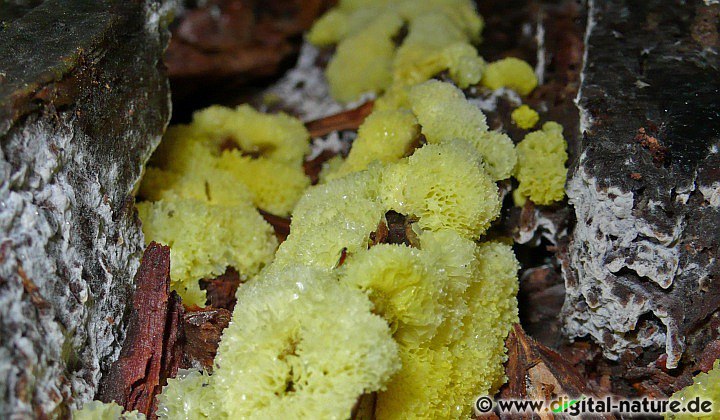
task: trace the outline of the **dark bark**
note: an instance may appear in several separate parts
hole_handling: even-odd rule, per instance
[[[616,359],[624,352],[641,349],[667,352],[667,367],[677,366],[692,334],[709,334],[708,317],[720,307],[719,222],[720,218],[720,59],[716,51],[720,6],[699,1],[685,2],[590,1],[586,59],[579,99],[583,137],[579,145],[579,153],[568,183],[568,194],[577,218],[566,268],[567,297],[564,309],[565,328],[571,337],[591,336],[603,346],[606,356]]]

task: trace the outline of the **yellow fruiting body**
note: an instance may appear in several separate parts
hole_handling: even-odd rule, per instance
[[[306,177],[301,165],[290,165],[285,163],[263,158],[254,159],[248,156],[243,156],[239,150],[224,151],[217,161],[217,167],[228,173],[243,186],[248,189],[252,197],[252,201],[256,206],[273,214],[284,216],[288,216],[305,190],[310,184],[310,178]]]
[[[105,403],[98,401],[90,401],[85,403],[80,410],[73,410],[72,417],[75,420],[143,420],[147,417],[136,410],[131,412],[124,412],[122,407],[115,402]]]
[[[181,296],[186,305],[205,306],[205,292],[199,288],[198,280],[209,277],[214,277],[224,273],[227,267],[234,267],[244,276],[251,276],[272,260],[277,244],[273,229],[250,204],[229,206],[223,205],[212,205],[206,202],[190,199],[176,199],[176,200],[139,203],[137,207],[143,224],[143,231],[147,241],[155,241],[171,246],[171,285]]]
[[[433,341],[400,341],[401,371],[391,379],[387,391],[378,394],[377,419],[426,418],[466,418],[472,413],[472,401],[479,395],[492,395],[504,381],[503,363],[506,359],[504,340],[513,323],[517,322],[517,271],[519,267],[510,247],[493,241],[476,246],[471,242],[461,243],[450,234],[426,239],[427,248],[420,251],[428,269],[445,282],[435,285],[451,296],[437,302],[446,316],[453,317],[454,312],[459,311],[461,315],[453,320],[454,333],[448,333],[438,329]],[[472,246],[472,257],[464,264],[456,264],[461,261],[453,257],[450,249],[440,250],[440,246],[452,244],[466,256]],[[449,267],[455,267],[453,281],[446,276],[447,268],[441,261],[449,261]],[[450,281],[457,283],[455,287],[447,287]],[[483,339],[478,341],[478,334],[482,334]],[[356,260],[353,264],[360,264],[362,260]]]
[[[489,131],[484,114],[475,106],[466,100],[461,90],[451,84],[433,80],[413,87],[410,92],[410,101],[413,112],[416,116],[429,143],[441,143],[445,141],[456,139],[462,139],[471,143],[482,156],[486,169],[494,180],[506,179],[510,176],[516,164],[516,153],[512,142],[509,137],[501,133]]]
[[[522,105],[514,110],[511,114],[511,118],[514,123],[520,128],[525,129],[530,129],[536,125],[540,118],[538,113],[527,105]]]
[[[340,285],[335,277],[329,273],[295,265],[277,270],[267,270],[238,290],[238,300],[231,324],[224,332],[215,362],[215,369],[206,386],[206,397],[215,400],[211,418],[244,418],[257,419],[280,418],[346,418],[360,395],[380,390],[399,366],[397,347],[384,320],[371,312],[371,303],[362,292]],[[176,403],[166,407],[162,398],[160,410],[170,418],[192,418],[195,413]],[[170,384],[165,393],[183,385],[181,380]],[[198,390],[197,384],[191,384],[191,389]]]
[[[346,36],[348,29],[348,25],[350,18],[347,12],[337,8],[327,12],[316,21],[306,36],[307,41],[315,45],[322,47],[329,46],[338,42]]]
[[[518,192],[519,196],[528,198],[536,204],[543,205],[548,205],[563,199],[565,192],[564,188],[567,174],[565,163],[568,157],[566,150],[567,144],[562,134],[562,126],[554,122],[549,122],[544,124],[541,130],[527,134],[517,147],[518,157],[518,162],[515,176],[519,182]]]
[[[420,15],[411,21],[408,34],[402,45],[398,48],[394,63],[393,76],[393,82],[398,85],[413,85],[427,80],[444,70],[448,70],[450,77],[462,88],[479,82],[485,65],[484,60],[478,56],[476,49],[468,43],[468,36],[453,21],[447,14],[436,10]]]
[[[508,57],[488,64],[482,77],[481,83],[485,86],[493,90],[505,87],[512,89],[523,96],[528,95],[534,90],[538,83],[538,81],[533,69],[528,63],[520,59],[512,57]]]
[[[343,163],[333,172],[329,172],[324,179],[331,179],[343,176],[349,173],[366,169],[369,164],[374,161],[389,163],[397,161],[410,152],[419,134],[419,127],[415,118],[409,111],[377,111],[370,114],[359,128],[357,137],[353,142],[349,155]]]
[[[419,217],[418,225],[423,229],[432,230],[452,229],[466,237],[478,238],[489,226],[491,221],[499,215],[500,205],[497,186],[483,169],[481,158],[474,147],[465,141],[455,140],[437,144],[429,144],[419,149],[408,159],[407,164],[399,167],[384,177],[383,182],[390,193],[397,190],[397,195],[388,197],[386,205],[390,208],[401,213]],[[399,190],[391,185],[402,186]]]
[[[234,109],[220,106],[212,106],[199,111],[194,114],[192,127],[199,135],[207,138],[210,144],[215,146],[216,154],[220,153],[219,148],[228,142],[235,145],[246,154],[258,154],[264,158],[293,165],[301,164],[303,157],[310,151],[309,134],[300,120],[282,113],[276,114],[267,114],[256,111],[248,105],[241,105]]]
[[[412,349],[402,349],[400,353],[402,368],[392,379],[388,385],[386,391],[379,393],[375,413],[377,420],[400,419],[443,419],[451,417],[443,416],[450,410],[441,410],[445,390],[450,386],[450,379],[449,375],[452,370],[452,357],[448,348],[431,349],[424,347]]]
[[[520,267],[510,245],[497,242],[487,242],[479,245],[476,254],[479,268],[464,295],[464,299],[468,306],[468,314],[463,320],[463,337],[451,347],[454,358],[451,390],[457,391],[446,393],[450,406],[458,409],[457,418],[468,417],[472,411],[472,404],[478,395],[493,395],[506,380],[503,365],[507,359],[504,341],[513,324],[519,322],[516,296],[519,288],[517,273]],[[478,333],[482,336],[483,340],[478,340]]]
[[[156,412],[159,418],[174,420],[179,419],[190,420],[206,418],[210,419],[221,418],[217,393],[214,388],[210,386],[211,378],[208,374],[198,371],[181,369],[175,378],[169,378],[161,394],[157,396],[158,408]]]
[[[693,384],[682,389],[673,394],[670,398],[671,401],[680,401],[685,407],[689,402],[698,398],[702,401],[712,401],[712,412],[708,413],[665,413],[665,419],[687,420],[696,419],[717,419],[720,415],[720,358],[713,363],[713,368],[706,373],[700,373],[693,378]]]
[[[326,71],[332,97],[342,102],[354,101],[364,92],[382,93],[391,86],[411,85],[422,82],[446,70],[451,78],[462,88],[480,82],[485,63],[471,44],[479,40],[483,23],[472,2],[465,0],[428,0],[421,2],[413,0],[394,0],[359,4],[343,2],[320,18],[308,34],[308,40],[319,46],[337,44],[336,53]],[[405,23],[409,32],[396,50],[393,38]]]
[[[366,92],[379,92],[385,90],[392,82],[392,64],[395,53],[395,45],[392,38],[400,29],[403,23],[402,19],[395,14],[389,13],[379,17],[364,30],[347,38],[340,43],[326,70],[326,75],[332,97],[341,102],[351,102]]]
[[[157,200],[171,195],[186,198],[204,199],[205,190],[218,190],[214,195],[225,201],[245,201],[248,195],[256,206],[279,216],[288,216],[304,190],[311,182],[302,169],[303,158],[309,151],[309,134],[300,121],[284,114],[269,115],[260,113],[245,105],[233,109],[219,106],[213,106],[195,113],[192,125],[171,126],[151,160],[139,192],[144,199]]]
[[[420,237],[420,245],[425,259],[436,271],[440,270],[444,279],[443,292],[441,303],[452,310],[446,311],[445,318],[433,338],[430,347],[435,348],[444,347],[457,340],[462,334],[462,328],[457,327],[463,325],[463,320],[468,312],[468,307],[463,297],[469,285],[468,279],[472,279],[477,272],[476,243],[472,240],[463,237],[453,230],[442,230],[437,232],[429,231],[424,231]]]
[[[341,280],[344,284],[366,291],[374,306],[374,311],[384,317],[390,325],[396,340],[400,343],[415,343],[429,341],[435,334],[438,327],[444,318],[443,309],[440,304],[442,285],[437,274],[427,269],[420,251],[401,245],[379,244],[349,259],[342,271]]]
[[[309,188],[296,207],[294,211],[290,234],[287,239],[280,247],[276,255],[276,264],[299,263],[327,270],[333,269],[344,254],[351,255],[368,247],[370,233],[376,230],[386,211],[379,199],[379,188],[380,170],[374,167],[366,171],[359,172]]]

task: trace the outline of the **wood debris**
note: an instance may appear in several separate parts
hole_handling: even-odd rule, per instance
[[[112,366],[102,381],[99,396],[100,400],[106,402],[115,401],[129,411],[138,410],[153,419],[156,406],[155,396],[159,394],[167,379],[175,376],[182,360],[183,329],[181,320],[185,313],[179,297],[175,292],[170,292],[170,247],[151,242],[146,249],[135,279],[136,287],[128,322],[127,335],[118,359]]]

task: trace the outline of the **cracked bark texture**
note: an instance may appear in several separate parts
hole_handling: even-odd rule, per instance
[[[170,114],[169,90],[160,59],[168,38],[166,26],[172,3],[164,1],[103,1],[72,2],[51,0],[30,2],[11,2],[0,17],[4,21],[0,29],[0,418],[67,417],[70,408],[93,397],[100,377],[118,356],[125,330],[127,310],[133,288],[132,282],[143,248],[143,238],[133,206],[132,191],[151,152],[159,142]]]
[[[578,103],[584,136],[579,145],[580,157],[571,169],[567,190],[577,220],[564,269],[567,293],[563,311],[565,330],[571,337],[590,336],[602,345],[606,356],[616,360],[625,351],[665,350],[668,368],[677,366],[691,337],[715,334],[706,322],[720,306],[719,226],[720,222],[720,64],[717,46],[720,5],[698,0],[688,2],[652,0],[644,2],[613,0],[590,2],[586,38],[586,54]]]

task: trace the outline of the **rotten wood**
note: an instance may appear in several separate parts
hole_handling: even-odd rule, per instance
[[[213,364],[221,337],[223,330],[228,326],[231,319],[231,311],[221,308],[206,307],[208,308],[198,308],[184,314],[183,321],[186,338],[185,351],[183,357],[182,368],[190,369],[192,368],[201,369],[207,372],[212,372]]]
[[[232,312],[236,303],[236,299],[235,295],[238,287],[241,282],[240,274],[232,267],[228,267],[225,273],[214,278],[200,280],[200,288],[206,290],[207,304],[215,308],[222,308]]]
[[[267,222],[274,228],[277,239],[281,243],[285,241],[290,232],[290,226],[291,222],[290,218],[286,218],[269,213],[261,209],[258,209],[260,213]]]
[[[175,376],[182,360],[183,329],[181,321],[184,311],[180,298],[175,292],[170,292],[170,248],[153,242],[146,249],[136,276],[136,288],[130,312],[126,338],[118,358],[102,381],[99,396],[100,400],[106,402],[115,401],[128,411],[137,410],[154,419],[156,406],[155,396],[160,393],[168,378]]]
[[[319,175],[322,169],[325,162],[338,155],[339,154],[331,150],[323,150],[320,154],[311,160],[306,161],[303,163],[303,167],[305,174],[310,178],[312,186],[313,185],[317,184],[319,181]]]
[[[598,396],[593,390],[589,388],[585,380],[564,357],[527,336],[519,324],[515,324],[506,341],[506,346],[508,350],[508,361],[506,365],[507,384],[500,390],[500,397],[504,399],[528,399],[550,401],[556,400],[562,396],[574,398]],[[542,413],[539,418],[556,418],[550,413]],[[604,418],[611,419],[616,417],[611,415],[582,418]],[[526,418],[532,418],[532,414],[526,414]],[[506,414],[500,417],[505,418]]]
[[[165,60],[173,94],[173,118],[177,121],[187,121],[195,110],[214,104],[222,103],[228,105],[243,103],[248,99],[245,95],[271,79],[280,75],[292,64],[302,42],[302,35],[322,13],[334,4],[335,0],[209,0],[205,1],[185,1],[183,10],[172,25],[172,37],[165,55]]]
[[[312,138],[321,137],[326,135],[334,131],[349,130],[356,130],[360,126],[367,116],[371,113],[374,106],[374,101],[369,101],[364,104],[356,108],[325,117],[317,120],[311,121],[305,124]]]

